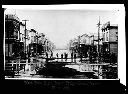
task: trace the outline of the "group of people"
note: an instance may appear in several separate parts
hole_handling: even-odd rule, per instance
[[[51,50],[50,57],[51,58],[53,58],[53,52]],[[46,58],[48,58],[48,53],[46,51]]]
[[[64,58],[65,60],[66,61],[67,61],[68,55],[68,53],[64,53],[64,55],[62,52],[61,56],[61,60],[62,62]],[[56,55],[58,59],[58,52]]]
[[[61,60],[62,62],[64,58],[66,62],[68,58],[68,53],[65,52],[64,55],[62,52],[61,56]],[[73,62],[73,58],[75,63],[76,61],[76,54],[75,53],[71,53],[71,62]],[[58,60],[59,57],[59,54],[57,52],[56,56]]]
[[[71,53],[71,60],[73,63],[73,59],[74,57],[74,62],[76,62],[76,53]]]
[[[61,53],[59,56],[59,53],[56,53],[56,58],[57,60],[61,59],[61,61],[67,61],[68,57],[69,57],[70,57],[70,56],[68,56],[69,54],[68,53],[64,52],[65,53]],[[74,59],[74,62],[76,62],[76,54],[75,53],[71,53],[70,55],[71,55],[71,58],[70,58],[71,60],[72,63]],[[46,58],[53,58],[53,52],[50,53],[50,56],[46,51]]]

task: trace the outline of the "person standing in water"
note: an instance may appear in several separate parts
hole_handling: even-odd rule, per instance
[[[48,53],[46,51],[46,58],[48,58]]]
[[[53,52],[51,50],[51,54],[50,58],[54,57],[53,56]]]
[[[76,62],[76,54],[74,54],[74,62]]]
[[[66,62],[66,53],[64,53],[65,56],[64,57]]]
[[[71,62],[73,62],[73,51],[71,54]]]
[[[56,54],[57,60],[58,62],[58,53]]]
[[[63,54],[61,54],[61,61],[63,61]]]

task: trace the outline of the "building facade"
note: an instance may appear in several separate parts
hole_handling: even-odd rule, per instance
[[[6,59],[8,56],[8,58],[12,57],[10,58],[17,57],[19,56],[20,48],[19,50],[20,45],[19,41],[20,43],[20,35],[19,37],[20,33],[19,34],[20,30],[20,20],[19,19],[16,15],[8,14],[6,15],[5,16],[5,55]]]
[[[25,40],[25,33],[24,35],[25,31],[25,23],[24,25],[21,21],[20,24],[20,30],[19,34],[20,46],[20,52],[21,58],[24,58],[25,54],[25,42],[24,44]]]
[[[108,57],[109,59],[107,60],[110,60],[106,62],[110,62],[117,63],[118,51],[118,26],[117,25],[113,25],[109,23],[111,22],[108,22],[104,24],[102,28],[103,43],[103,53],[105,56],[103,57]]]
[[[45,53],[45,35],[43,33],[39,33],[38,36],[38,41],[37,39],[38,43],[38,52],[41,56],[42,53]]]
[[[33,29],[32,28],[29,32],[29,38],[30,42],[29,47],[29,51],[32,55],[36,55],[37,51],[37,31]]]
[[[102,28],[103,43],[104,48],[104,52],[114,53],[117,57],[118,51],[118,26],[116,25],[111,25],[110,22],[108,22],[104,24]]]
[[[79,55],[86,58],[87,56],[88,58],[88,53],[90,50],[90,45],[91,47],[90,42],[90,37],[86,34],[84,34],[80,36],[79,39],[80,40],[79,43]]]

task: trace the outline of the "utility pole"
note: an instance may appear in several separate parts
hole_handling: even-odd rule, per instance
[[[89,37],[89,46],[90,44],[89,49],[89,59],[92,64],[92,57],[93,53],[92,55],[93,49],[93,45],[92,40],[93,42],[94,40],[94,35],[88,36]],[[93,36],[93,39],[91,40],[90,38],[92,38]]]
[[[23,20],[21,21],[25,21],[25,38],[24,36],[25,40],[25,60],[26,58],[26,21],[30,21],[28,20]]]
[[[100,24],[101,26],[100,22],[100,18],[99,16],[99,21],[97,25],[98,25],[98,64],[99,62],[99,57],[100,59],[99,55],[100,57],[99,52],[100,54],[99,45],[100,35],[99,31],[100,33]]]

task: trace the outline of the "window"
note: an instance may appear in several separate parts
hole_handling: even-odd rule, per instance
[[[106,32],[106,41],[108,41],[108,32]]]
[[[105,33],[103,33],[103,41],[105,41]]]
[[[116,41],[118,41],[118,36],[115,37],[117,37]]]

